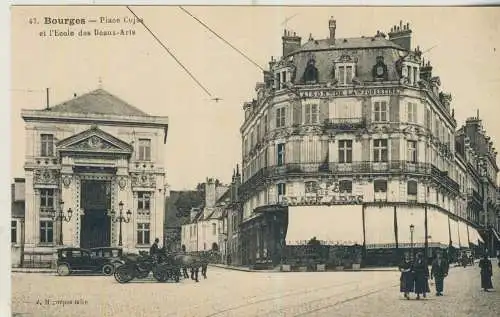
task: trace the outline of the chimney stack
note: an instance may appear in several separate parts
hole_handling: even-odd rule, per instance
[[[333,16],[332,16],[329,21],[330,41],[331,39],[332,43],[335,43],[335,39],[336,25],[336,20],[333,19]]]
[[[389,40],[405,49],[406,50],[410,51],[411,49],[411,35],[412,31],[411,31],[409,23],[405,24],[403,24],[401,20],[399,26],[393,26],[390,31],[388,35],[389,35]]]
[[[301,45],[301,37],[297,36],[296,33],[285,29],[284,31],[284,35],[282,37],[282,56],[285,57],[289,55],[291,53],[299,49]]]

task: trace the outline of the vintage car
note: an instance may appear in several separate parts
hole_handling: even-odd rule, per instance
[[[61,276],[66,276],[74,272],[80,272],[101,273],[108,276],[113,275],[115,270],[115,267],[111,260],[104,257],[93,257],[91,250],[79,248],[62,248],[57,250],[57,273]]]
[[[115,267],[115,268],[119,266],[124,264],[126,262],[121,258],[124,256],[123,251],[123,249],[118,247],[100,247],[98,248],[94,248],[90,249],[91,253],[91,256],[95,258],[104,258],[110,260],[110,261]]]

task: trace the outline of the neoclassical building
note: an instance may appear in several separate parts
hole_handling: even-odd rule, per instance
[[[328,24],[330,37],[323,39],[309,38],[304,44],[297,34],[285,30],[282,40],[282,58],[270,60],[262,82],[256,85],[256,99],[244,104],[245,119],[240,131],[242,138],[242,183],[239,194],[244,207],[239,237],[243,264],[266,262],[278,263],[286,247],[304,244],[314,237],[328,245],[361,246],[373,260],[390,258],[399,260],[402,252],[411,248],[427,248],[467,247],[481,242],[476,218],[466,218],[468,182],[460,181],[459,175],[468,171],[463,158],[461,167],[457,167],[455,155],[455,133],[457,125],[451,105],[452,97],[440,89],[440,79],[434,74],[432,65],[422,57],[420,49],[411,45],[412,31],[407,23],[394,26],[387,35],[377,30],[376,35],[353,38],[336,38],[336,22],[332,18]],[[494,166],[490,171],[496,175],[498,171]]]
[[[25,180],[25,254],[51,253],[53,249],[62,245],[88,248],[120,245],[131,251],[148,248],[156,237],[163,239],[165,187],[165,148],[168,126],[168,118],[148,115],[102,89],[98,89],[65,102],[42,110],[22,110],[26,133]]]

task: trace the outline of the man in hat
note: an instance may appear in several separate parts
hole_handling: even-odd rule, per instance
[[[447,260],[442,257],[442,254],[439,250],[436,254],[436,258],[433,261],[431,269],[431,281],[434,277],[436,292],[436,296],[443,296],[444,282],[444,278],[448,276],[449,266]]]
[[[160,239],[156,238],[153,244],[150,248],[150,256],[153,256],[159,253],[159,248],[158,243],[159,245],[159,240]]]
[[[423,253],[419,252],[416,257],[416,260],[413,265],[412,270],[414,278],[414,291],[417,295],[416,299],[419,300],[421,294],[425,299],[427,291],[429,272],[428,267],[423,258]]]

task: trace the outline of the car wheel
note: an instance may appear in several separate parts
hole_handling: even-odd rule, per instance
[[[102,273],[107,276],[109,276],[113,275],[114,271],[115,271],[115,267],[111,264],[105,264],[102,268]]]
[[[71,272],[71,271],[68,265],[66,264],[60,264],[57,268],[57,274],[60,276],[68,276]]]

